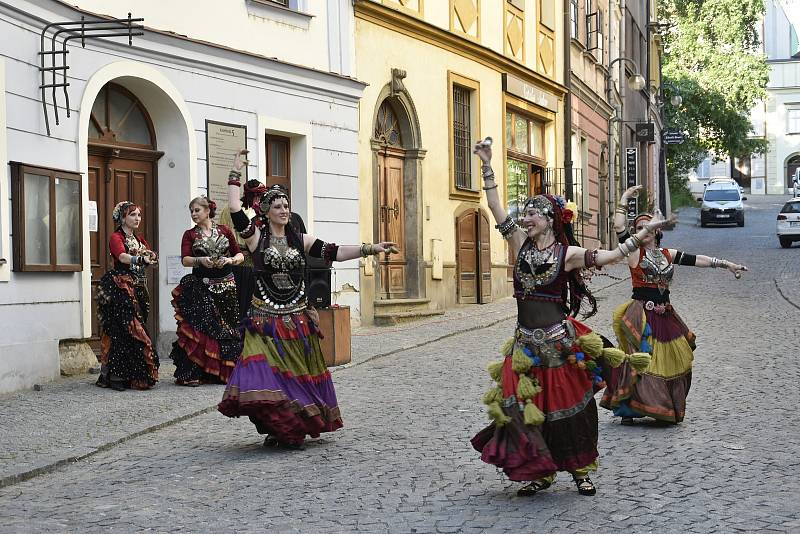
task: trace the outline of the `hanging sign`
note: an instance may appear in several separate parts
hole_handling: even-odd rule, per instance
[[[246,126],[223,123],[206,120],[207,175],[208,179],[208,185],[207,196],[221,208],[227,205],[228,193],[228,178],[233,165],[234,158],[239,151],[246,148],[247,138],[247,131]],[[241,183],[247,181],[247,166],[242,171]]]
[[[638,185],[638,174],[637,170],[638,158],[638,148],[634,147],[626,148],[625,153],[626,177],[626,187],[629,188]],[[631,219],[635,218],[637,211],[637,198],[632,198],[628,200],[628,218]]]

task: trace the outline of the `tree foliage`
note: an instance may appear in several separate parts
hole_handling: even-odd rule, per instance
[[[750,137],[752,133],[749,113],[756,103],[765,98],[769,72],[764,54],[760,51],[757,27],[764,13],[764,0],[664,0],[659,3],[659,19],[670,26],[664,34],[665,51],[662,70],[666,103],[664,109],[665,127],[684,131],[686,139],[682,145],[670,145],[668,151],[669,177],[680,177],[675,185],[684,183],[682,175],[709,155],[716,157],[728,156],[741,158],[765,152],[767,143],[762,139]],[[676,91],[683,97],[682,105],[676,109],[668,100]]]

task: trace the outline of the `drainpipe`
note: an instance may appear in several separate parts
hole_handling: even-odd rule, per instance
[[[563,0],[563,10],[564,42],[563,51],[564,85],[566,90],[564,104],[564,178],[565,196],[568,201],[573,200],[573,183],[572,170],[573,166],[571,146],[572,104],[571,99],[572,95],[571,86],[571,31],[570,8],[570,0]]]

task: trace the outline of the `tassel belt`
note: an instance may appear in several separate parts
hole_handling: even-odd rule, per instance
[[[532,344],[539,345],[565,338],[569,333],[567,325],[567,321],[561,321],[547,327],[531,329],[524,327],[518,323],[515,336],[518,341],[528,344]]]
[[[208,286],[209,290],[213,293],[222,293],[227,290],[236,288],[233,274],[231,273],[221,278],[211,278],[205,277],[200,280]]]

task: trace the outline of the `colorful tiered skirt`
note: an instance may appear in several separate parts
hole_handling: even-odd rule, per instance
[[[613,326],[620,348],[627,353],[637,351],[650,353],[652,357],[649,366],[639,373],[627,363],[611,371],[607,377],[607,387],[600,404],[604,408],[612,410],[614,415],[624,417],[650,417],[669,423],[679,423],[684,419],[686,400],[691,384],[694,342],[695,336],[686,326],[670,304],[655,304],[638,300],[633,300],[618,307],[613,314]]]
[[[301,445],[306,436],[317,437],[322,433],[335,431],[343,425],[331,376],[326,366],[319,344],[320,333],[306,312],[282,316],[249,317],[243,321],[244,331],[244,346],[241,356],[237,362],[218,408],[221,413],[229,417],[248,416],[260,434],[268,434],[284,444]]]
[[[101,326],[101,353],[99,358],[101,365],[101,374],[96,384],[105,387],[143,389],[150,389],[158,382],[159,358],[145,326],[150,306],[149,295],[144,281],[138,279],[125,269],[115,269],[107,272],[101,279],[97,296],[99,321]]]
[[[502,350],[504,359],[489,366],[490,374],[497,385],[488,391],[484,398],[493,422],[472,439],[472,446],[480,453],[483,461],[501,468],[510,479],[516,481],[531,481],[551,476],[557,471],[567,471],[582,475],[596,469],[598,429],[598,417],[594,394],[602,385],[602,340],[586,326],[570,318],[547,328],[531,330],[518,326],[514,338],[505,344]]]
[[[239,303],[233,274],[217,279],[200,278],[192,273],[182,278],[179,285],[172,291],[173,303],[177,325],[177,338],[170,355],[176,366],[174,374],[179,384],[210,383],[227,383],[240,354],[242,345],[241,336],[238,331],[239,317]]]

